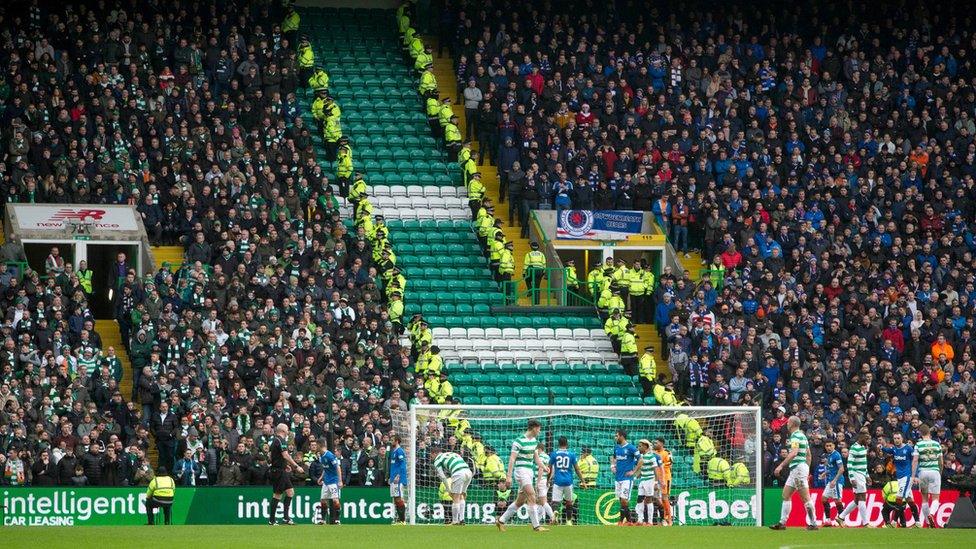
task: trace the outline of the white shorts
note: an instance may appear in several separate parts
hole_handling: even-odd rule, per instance
[[[898,489],[897,496],[905,500],[913,500],[912,483],[912,477],[902,477],[897,479],[898,485]]]
[[[941,476],[938,471],[930,470],[921,470],[918,474],[920,490],[928,494],[932,494],[936,495],[940,494],[941,488]]]
[[[615,481],[615,494],[617,498],[624,499],[630,499],[632,490],[633,481],[628,479],[629,480]]]
[[[390,485],[390,497],[395,498],[400,498],[404,497],[405,489],[405,484],[395,483]]]
[[[638,497],[659,497],[660,492],[659,485],[656,479],[646,479],[640,481],[638,485]]]
[[[321,494],[320,499],[331,500],[336,500],[340,499],[341,491],[338,484],[323,484],[321,488]]]
[[[822,492],[822,499],[841,499],[843,487],[841,484],[837,483],[832,485],[829,482],[824,488]]]
[[[471,469],[464,469],[459,471],[450,477],[449,482],[449,493],[454,494],[461,494],[467,492],[468,487],[471,482],[473,475]]]
[[[785,486],[798,490],[808,488],[809,467],[806,463],[802,463],[791,469],[788,477],[784,485]]]
[[[565,486],[560,486],[556,485],[552,487],[552,502],[556,503],[562,501],[573,502],[573,485]]]
[[[867,477],[862,473],[856,472],[858,473],[851,473],[850,476],[853,492],[856,494],[865,494],[867,491]]]
[[[546,497],[549,491],[548,481],[548,477],[542,476],[537,479],[536,486],[536,495],[542,497]]]
[[[527,487],[534,487],[534,473],[532,469],[522,467],[514,469],[513,474],[513,481],[519,486],[518,491],[523,491]]]

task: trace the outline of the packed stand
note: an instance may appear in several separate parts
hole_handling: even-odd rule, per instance
[[[4,71],[0,76],[3,160],[0,189],[6,202],[136,204],[154,244],[179,244],[186,250],[186,263],[176,273],[163,269],[143,277],[122,261],[115,313],[134,369],[124,372],[113,350],[104,348],[88,306],[92,290],[87,268],[56,258],[43,271],[4,277],[0,303],[5,312],[0,370],[0,483],[7,485],[146,485],[152,477],[151,458],[166,466],[181,485],[265,484],[268,466],[268,445],[274,424],[288,424],[290,449],[311,464],[323,442],[331,439],[351,486],[384,484],[390,408],[405,408],[414,395],[409,349],[401,348],[389,308],[391,270],[384,268],[375,230],[344,227],[332,173],[350,178],[340,149],[324,129],[306,126],[304,104],[329,80],[298,31],[300,15],[278,2],[251,2],[230,13],[214,2],[114,2],[40,7],[37,2],[8,4],[1,8]],[[25,260],[9,234],[1,252],[5,260]],[[316,157],[316,131],[339,162]],[[315,483],[315,468],[294,483]],[[119,390],[124,375],[132,385],[131,395]]]
[[[439,43],[454,55],[458,90],[485,161],[498,162],[503,191],[521,216],[533,208],[632,209],[654,212],[680,254],[697,242],[708,265],[701,281],[664,269],[644,310],[668,343],[669,368],[677,374],[677,392],[693,404],[760,405],[763,409],[766,483],[783,482],[771,474],[785,452],[781,431],[788,415],[798,414],[817,443],[829,438],[846,447],[862,427],[887,441],[894,431],[913,436],[920,422],[928,423],[947,452],[945,478],[974,472],[973,294],[976,275],[974,256],[974,102],[971,34],[954,6],[918,6],[902,2],[866,5],[821,3],[766,6],[688,2],[643,10],[640,3],[520,4],[495,0],[469,10],[454,3],[440,14]],[[877,449],[871,449],[872,482],[878,486],[892,474]]]

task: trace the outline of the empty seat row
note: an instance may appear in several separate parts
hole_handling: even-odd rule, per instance
[[[535,317],[523,316],[495,315],[473,315],[469,316],[453,315],[430,315],[427,319],[430,326],[450,328],[459,327],[501,328],[540,327],[563,328],[598,328],[601,324],[598,317],[578,317],[544,316]],[[568,362],[564,356],[552,362]],[[545,360],[529,359],[525,359],[532,362],[545,362]],[[600,357],[593,362],[602,362],[604,357]],[[410,291],[410,285],[408,281],[408,296]],[[587,362],[581,358],[577,362]],[[479,361],[476,356],[473,361]]]
[[[381,215],[388,219],[447,220],[462,220],[470,218],[470,210],[448,209],[442,208],[430,209],[406,207],[399,207],[392,206],[382,208],[374,207],[374,214]]]
[[[561,328],[557,329],[547,328],[536,329],[531,327],[519,328],[447,328],[435,327],[432,331],[434,339],[445,338],[495,339],[499,338],[514,339],[518,338],[525,339],[561,339],[565,338],[602,340],[608,338],[603,329],[591,329],[581,328],[575,329]]]
[[[437,339],[438,345],[443,349],[462,351],[463,350],[471,350],[475,351],[488,350],[528,351],[560,351],[607,352],[612,351],[610,340],[572,339],[528,339],[508,338],[486,339],[453,339],[449,337]]]
[[[540,363],[565,362],[616,362],[620,359],[617,354],[612,352],[578,352],[548,351],[524,351],[520,352],[487,350],[483,351],[474,351],[468,350],[456,351],[446,350],[441,353],[445,361],[455,360],[461,362],[470,361],[504,363],[514,363],[518,360],[529,360]]]
[[[507,406],[524,405],[532,405],[543,406],[547,405],[566,406],[627,406],[656,405],[652,396],[645,399],[638,397],[597,397],[575,396],[554,397],[544,396],[535,397],[493,396],[467,396],[461,399],[464,404],[475,405],[503,405]]]
[[[495,374],[499,373],[522,372],[541,374],[575,374],[588,373],[597,375],[620,374],[624,373],[623,367],[618,363],[613,362],[573,363],[560,362],[556,363],[543,362],[535,363],[522,360],[515,363],[500,363],[488,362],[484,363],[474,362],[449,362],[444,364],[452,376],[456,373],[490,373]]]
[[[455,197],[465,199],[465,206],[467,196],[463,188],[452,186],[441,186],[413,185],[409,186],[397,185],[374,185],[369,186],[371,195],[379,197],[403,197],[407,196],[416,197],[420,196],[431,197],[453,198]]]
[[[430,209],[448,209],[463,210],[470,219],[470,212],[467,199],[458,197],[422,196],[401,197],[385,196],[378,196],[371,197],[371,201],[375,207],[409,207],[421,209],[425,208]]]

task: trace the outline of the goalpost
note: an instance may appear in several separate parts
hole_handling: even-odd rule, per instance
[[[616,524],[620,514],[609,464],[617,429],[624,429],[635,446],[640,439],[663,439],[665,448],[671,453],[673,462],[669,492],[674,525],[762,525],[760,414],[759,407],[670,407],[427,405],[415,405],[409,410],[393,412],[393,425],[408,459],[407,520],[410,524],[444,524],[451,507],[449,498],[433,468],[429,449],[432,445],[461,454],[475,475],[466,495],[465,520],[469,523],[492,523],[501,513],[498,481],[505,479],[512,441],[524,432],[528,419],[536,419],[543,425],[539,439],[548,454],[556,450],[559,437],[567,437],[570,450],[582,458],[585,449],[590,457],[583,473],[591,479],[586,483],[574,477],[575,524]],[[513,504],[519,487],[513,485],[506,503]],[[567,519],[556,505],[552,505],[558,521]],[[631,510],[637,501],[636,482],[631,495]],[[528,516],[524,509],[517,515],[519,524]]]

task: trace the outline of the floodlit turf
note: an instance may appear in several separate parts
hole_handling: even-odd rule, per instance
[[[664,547],[746,548],[775,547],[805,548],[876,547],[972,547],[976,533],[970,530],[889,529],[823,529],[814,533],[796,528],[781,533],[764,528],[724,527],[578,527],[557,526],[544,533],[536,533],[526,526],[512,526],[503,534],[491,526],[442,527],[438,526],[379,526],[345,525],[339,527],[299,525],[290,527],[246,526],[96,527],[0,528],[0,547],[70,547],[74,549],[120,547],[144,547],[230,549],[254,547],[386,547],[392,549],[419,547],[430,549],[464,546],[480,548],[511,547],[584,547],[590,549],[621,546],[625,544],[659,544]]]

